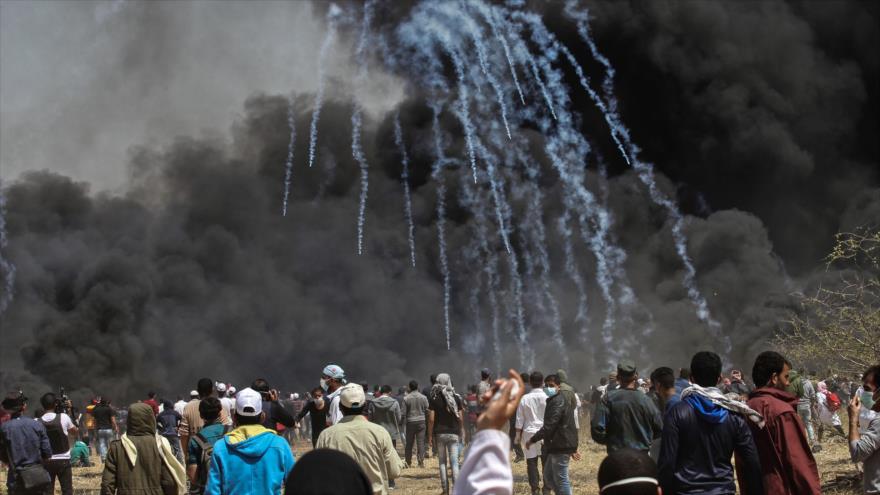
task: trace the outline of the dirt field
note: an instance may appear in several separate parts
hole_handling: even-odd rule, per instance
[[[571,462],[571,476],[575,494],[598,494],[596,475],[599,465],[605,454],[604,448],[585,438],[581,438],[583,459]],[[439,475],[436,458],[426,460],[425,469],[411,468],[404,471],[402,477],[398,479],[397,488],[393,493],[400,495],[423,495],[440,493]],[[856,472],[853,464],[849,460],[848,452],[844,439],[836,439],[830,443],[826,441],[824,450],[816,456],[819,467],[823,485],[842,476],[850,476]],[[74,478],[75,494],[82,495],[99,494],[101,471],[100,467],[74,469]],[[525,495],[529,493],[525,462],[513,464],[515,484],[514,494]],[[823,493],[844,494],[860,494],[859,484],[853,485],[848,487],[823,490]],[[310,449],[308,442],[298,441],[294,451],[297,459]],[[5,480],[7,472],[3,471],[0,475],[0,494],[6,494]],[[56,486],[56,494],[60,492]]]

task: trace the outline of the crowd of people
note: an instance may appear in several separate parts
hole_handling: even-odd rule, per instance
[[[880,365],[871,366],[854,381],[834,375],[815,383],[777,352],[767,351],[756,357],[749,382],[739,369],[724,375],[722,359],[713,352],[696,352],[687,368],[659,367],[642,379],[634,362],[622,361],[610,375],[586,393],[579,393],[562,369],[551,373],[510,371],[507,377],[496,379],[488,368],[480,371],[480,381],[459,394],[449,373],[433,374],[423,389],[415,379],[396,391],[389,384],[374,387],[348,380],[342,367],[331,363],[321,370],[320,386],[304,394],[282,395],[261,378],[242,390],[207,378],[199,379],[189,401],[160,399],[154,392],[125,408],[115,408],[106,397],[97,397],[79,412],[63,394],[46,393],[39,399],[39,410],[29,416],[29,400],[20,390],[6,395],[0,411],[0,460],[8,467],[7,488],[12,495],[53,493],[56,480],[64,495],[72,494],[72,469],[90,464],[92,449],[102,465],[101,494],[281,494],[387,494],[404,471],[434,455],[439,463],[439,489],[446,494],[513,494],[512,464],[524,461],[531,494],[572,494],[571,463],[581,459],[582,424],[594,441],[607,449],[596,478],[602,495],[679,494],[758,494],[818,494],[822,490],[814,453],[821,449],[826,432],[846,438],[852,461],[861,466],[864,493],[880,494]],[[297,442],[310,442],[312,449],[295,461],[292,449]],[[847,411],[848,430],[844,430],[840,412]]]

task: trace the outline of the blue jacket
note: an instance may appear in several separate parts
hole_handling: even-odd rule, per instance
[[[249,425],[238,427],[214,444],[205,495],[257,495],[280,494],[286,477],[294,465],[294,458],[286,440],[260,425]]]
[[[729,411],[699,396],[691,396],[667,409],[664,417],[661,447],[658,465],[660,483],[664,494],[695,494],[718,495],[735,493],[734,473],[731,461],[732,454],[737,453],[737,465],[740,469],[743,492],[749,494],[763,494],[761,465],[747,420],[740,415]]]

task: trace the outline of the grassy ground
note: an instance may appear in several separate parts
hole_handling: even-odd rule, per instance
[[[575,494],[598,494],[596,479],[598,467],[605,454],[604,447],[596,444],[586,438],[582,438],[581,449],[582,459],[571,463],[571,478]],[[438,466],[436,458],[426,459],[425,468],[420,469],[416,467],[406,469],[397,482],[397,488],[393,493],[400,495],[422,495],[440,493]],[[826,441],[824,450],[816,455],[822,481],[824,485],[840,477],[853,475],[857,471],[849,459],[848,450],[843,439],[838,438],[831,441]],[[74,493],[80,495],[91,495],[99,493],[101,474],[101,468],[97,466],[89,468],[79,468],[74,470]],[[515,482],[514,493],[518,495],[529,494],[525,462],[513,464],[514,478]],[[850,484],[841,488],[827,489],[822,493],[839,494],[860,494],[860,484]],[[309,442],[297,442],[294,451],[297,459],[309,450]],[[6,476],[5,469],[0,475],[0,494],[6,494],[5,480]],[[100,460],[93,458],[99,466]],[[56,494],[60,492],[56,486]],[[403,452],[399,449],[402,457]]]

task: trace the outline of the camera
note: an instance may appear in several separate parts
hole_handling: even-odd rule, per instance
[[[67,405],[69,401],[69,397],[66,394],[63,385],[60,389],[60,398],[56,399],[55,410],[58,414],[69,414],[70,411],[67,410]]]

